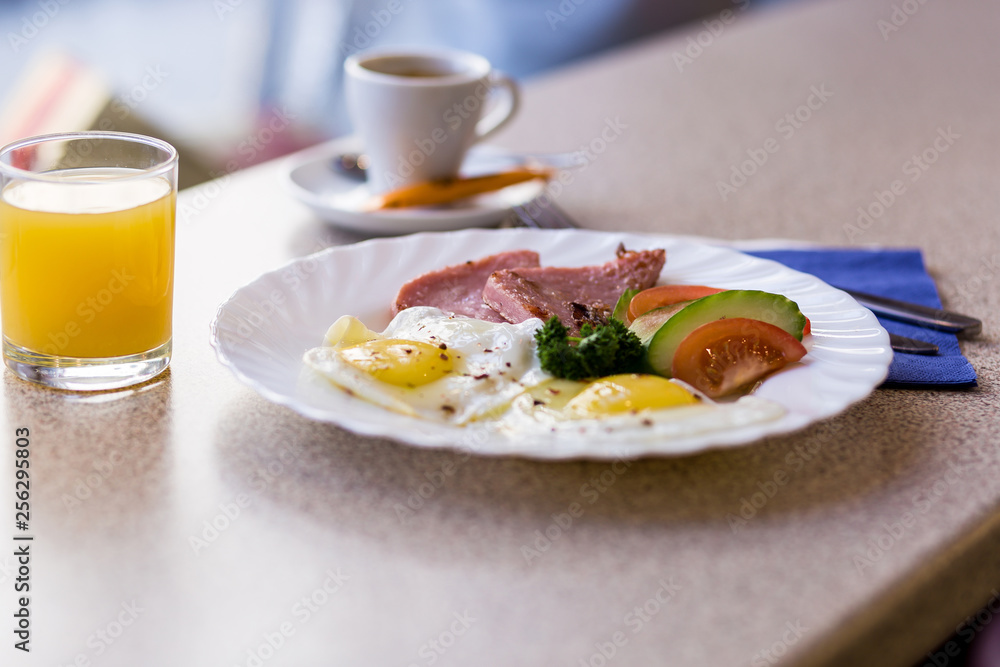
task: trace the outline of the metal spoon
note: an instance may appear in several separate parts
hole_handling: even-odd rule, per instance
[[[366,181],[366,169],[369,163],[368,156],[364,154],[354,153],[344,153],[336,156],[331,159],[330,164],[334,171],[355,180],[362,181]]]
[[[548,167],[556,169],[565,169],[584,166],[587,162],[584,152],[549,153],[544,154],[504,152],[497,151],[482,155],[487,159],[494,159],[508,166]],[[366,170],[370,162],[368,156],[363,153],[355,153],[349,152],[334,156],[330,161],[331,168],[338,173],[357,181],[366,181]]]

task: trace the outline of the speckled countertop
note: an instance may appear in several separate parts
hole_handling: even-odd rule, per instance
[[[238,286],[294,257],[358,238],[319,222],[280,188],[281,164],[267,164],[182,193],[179,223],[174,361],[167,375],[136,390],[87,397],[39,389],[3,374],[2,433],[29,426],[33,435],[33,654],[13,652],[9,632],[0,651],[4,665],[472,665],[911,665],[991,597],[1000,582],[1000,421],[997,392],[1000,279],[1000,89],[996,76],[1000,5],[988,1],[905,3],[912,14],[895,15],[889,0],[829,0],[740,14],[687,62],[680,57],[704,28],[700,25],[569,68],[528,84],[521,116],[497,141],[513,148],[559,151],[589,143],[611,122],[621,130],[558,200],[588,227],[706,235],[729,239],[778,237],[841,245],[920,245],[947,304],[984,318],[984,334],[962,346],[980,376],[979,388],[962,392],[879,390],[840,416],[796,434],[729,451],[632,463],[539,557],[527,562],[521,550],[610,469],[610,464],[469,457],[359,437],[271,404],[237,381],[215,358],[208,337],[215,310]],[[856,212],[903,175],[906,162],[932,145],[940,130],[958,136],[880,218],[855,235]],[[778,148],[751,178],[723,199],[717,183],[770,138]],[[738,532],[725,519],[781,471],[788,480]],[[405,522],[395,509],[442,469],[448,477]],[[0,613],[13,611],[13,557],[0,554]],[[2,497],[12,499],[12,447],[4,446],[0,460]],[[781,124],[819,90],[806,122]]]

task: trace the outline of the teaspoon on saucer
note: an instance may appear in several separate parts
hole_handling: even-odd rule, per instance
[[[530,153],[519,153],[498,151],[492,152],[488,155],[506,163],[510,166],[514,165],[535,168],[542,168],[565,169],[586,165],[586,156],[581,152],[549,153],[534,154]],[[330,161],[330,167],[339,174],[361,182],[366,180],[366,171],[369,161],[365,153],[346,152],[335,155]]]

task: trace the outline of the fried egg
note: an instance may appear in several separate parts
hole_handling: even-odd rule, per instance
[[[493,323],[449,314],[432,307],[414,307],[398,313],[383,333],[373,332],[353,316],[342,317],[328,330],[323,346],[308,351],[303,360],[313,371],[333,385],[365,401],[402,414],[455,425],[483,424],[512,437],[619,433],[634,439],[685,437],[780,418],[785,410],[775,403],[751,396],[727,403],[715,403],[682,382],[653,375],[634,374],[609,376],[588,383],[557,379],[542,370],[537,358],[534,334],[543,324],[535,318],[519,324]]]
[[[511,435],[527,435],[604,437],[611,434],[636,441],[690,437],[778,419],[785,414],[785,409],[777,403],[754,396],[745,396],[733,402],[716,403],[682,382],[653,375],[619,375],[598,379],[588,383],[554,379],[533,386],[513,400],[510,408],[497,425],[500,430]]]
[[[365,400],[394,411],[431,420],[462,424],[491,416],[506,409],[514,397],[546,378],[534,354],[534,332],[540,323],[534,320],[519,324],[499,324],[450,315],[432,307],[415,307],[400,312],[381,335],[370,331],[354,318],[340,318],[326,335],[326,346],[309,350],[305,356],[306,364],[335,385]]]

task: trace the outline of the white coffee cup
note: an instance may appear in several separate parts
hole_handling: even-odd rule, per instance
[[[376,193],[430,180],[440,180],[456,176],[469,148],[497,131],[512,118],[519,104],[518,87],[512,79],[494,70],[486,59],[473,53],[450,50],[399,49],[363,52],[349,57],[345,63],[347,106],[355,130],[370,161],[367,168],[369,190]]]

